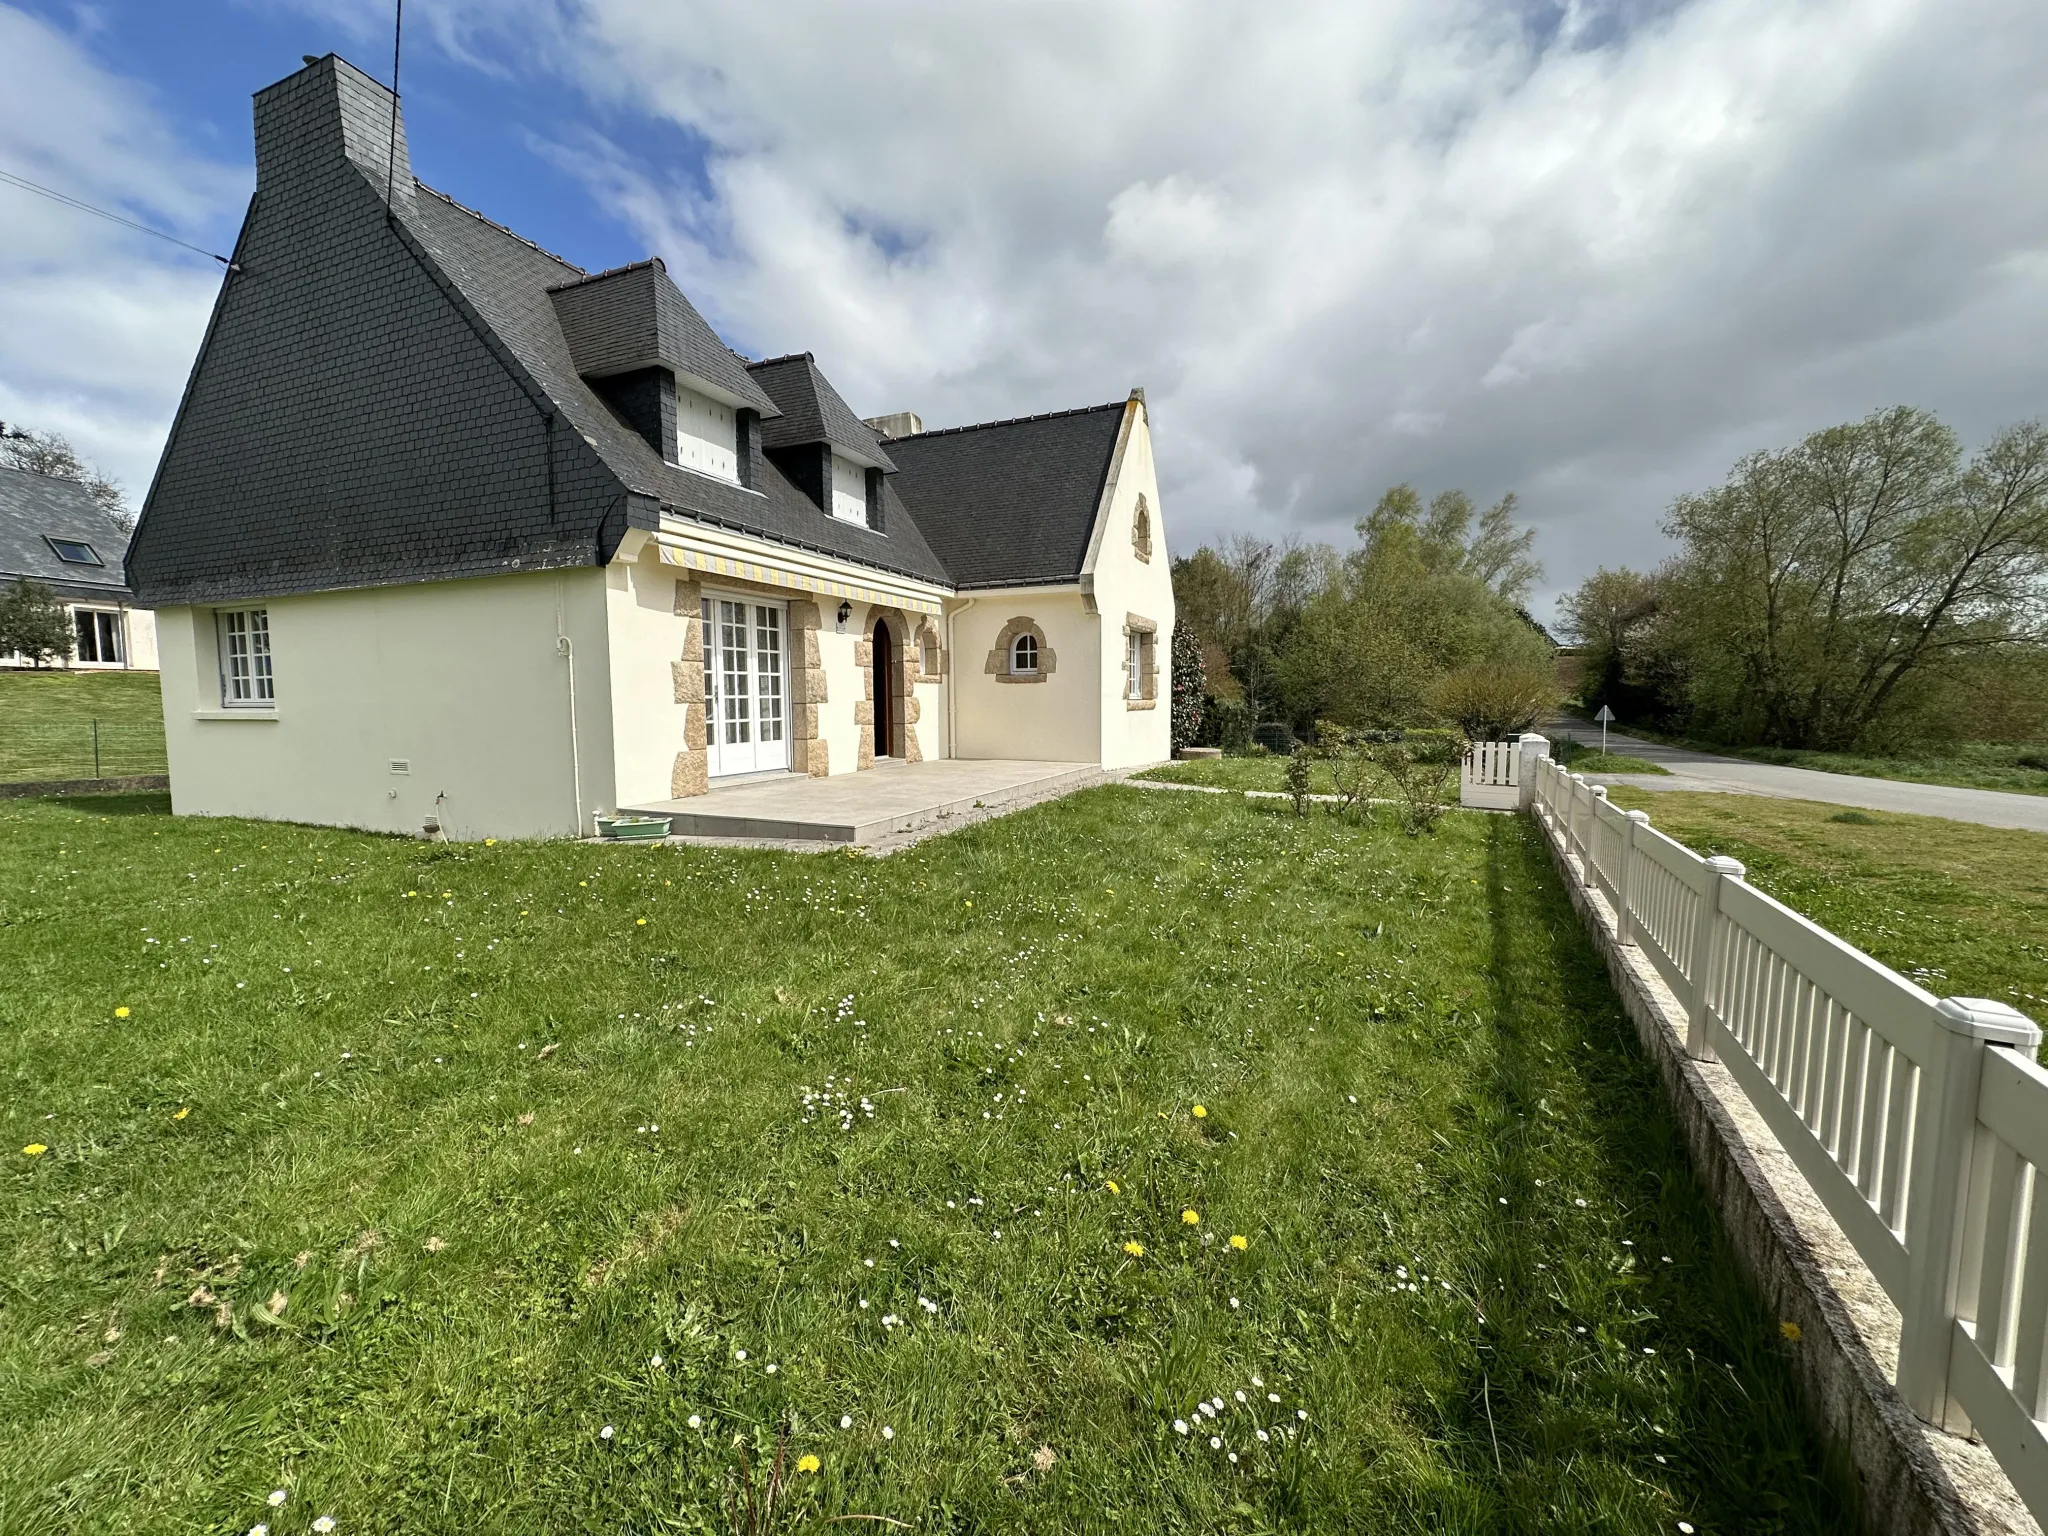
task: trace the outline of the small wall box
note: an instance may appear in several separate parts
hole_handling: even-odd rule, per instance
[[[671,819],[666,817],[626,816],[622,817],[599,817],[597,823],[600,836],[607,839],[620,840],[658,840],[670,835]]]

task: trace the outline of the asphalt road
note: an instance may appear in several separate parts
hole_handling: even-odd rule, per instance
[[[1643,758],[1667,770],[1668,775],[1597,775],[1597,782],[1627,785],[1649,791],[1705,791],[1800,799],[1869,810],[1939,817],[1990,826],[2048,832],[2048,797],[1976,789],[1866,778],[1725,757],[1639,739],[1610,728],[1607,739],[1610,752]],[[1544,728],[1554,739],[1561,731],[1597,748],[1601,727],[1581,719],[1561,717]]]

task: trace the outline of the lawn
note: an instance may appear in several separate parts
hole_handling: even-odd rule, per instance
[[[2048,744],[1964,743],[1947,753],[1892,757],[1760,747],[1743,749],[1733,754],[1759,761],[1856,776],[2048,795]]]
[[[1730,757],[1856,776],[2034,794],[2048,794],[2048,744],[1962,743],[1945,752],[1928,751],[1895,756],[1814,751],[1773,747],[1732,747],[1663,734],[1631,725],[1628,732],[1638,737]]]
[[[1527,820],[1454,814],[1428,839],[1271,802],[1102,788],[878,858],[696,849],[428,844],[275,824],[169,819],[161,795],[0,804],[0,1049],[9,1081],[0,1340],[0,1521],[10,1532],[306,1532],[320,1515],[353,1532],[730,1531],[718,1508],[746,1437],[758,1450],[787,1423],[791,1529],[880,1516],[921,1531],[1846,1531],[1845,1496],[1795,1412],[1784,1338],[1738,1282],[1660,1092]]]
[[[1750,881],[1937,994],[1992,997],[2048,1022],[2048,836],[2026,831],[1989,828],[1937,818],[1865,812],[1809,802],[1705,793],[1650,793],[1616,785],[1609,794],[1616,805],[1648,811],[1657,827],[1701,853],[1724,853],[1744,861]]]
[[[1668,770],[1649,760],[1629,755],[1581,749],[1562,758],[1564,765],[1572,772],[1587,776],[1603,776],[1621,774],[1639,774],[1668,776]]]
[[[1183,783],[1228,790],[1286,792],[1285,773],[1289,759],[1285,756],[1263,755],[1177,761],[1142,772],[1135,777],[1157,781]],[[1311,763],[1311,793],[1335,794],[1331,763],[1317,759]]]
[[[111,672],[8,670],[0,670],[0,783],[83,779],[167,772],[158,674],[153,671]],[[99,758],[95,774],[94,721],[98,722]]]

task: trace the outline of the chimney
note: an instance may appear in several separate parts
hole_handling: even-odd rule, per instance
[[[864,420],[863,424],[869,427],[879,437],[885,440],[921,434],[924,429],[921,417],[913,412],[904,411]]]
[[[278,187],[321,166],[352,163],[382,198],[389,186],[394,206],[409,208],[415,195],[402,113],[388,88],[331,53],[261,91],[255,96],[255,134],[258,191]]]

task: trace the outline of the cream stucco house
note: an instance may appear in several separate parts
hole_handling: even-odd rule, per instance
[[[414,180],[391,94],[331,55],[256,96],[257,189],[127,560],[137,598],[156,610],[174,806],[179,813],[245,815],[464,837],[587,834],[596,815],[773,774],[856,775],[881,759],[1006,758],[1123,766],[1166,759],[1172,597],[1144,399],[930,432],[912,415],[859,419],[808,354],[749,363],[721,343],[656,260],[590,275]]]

